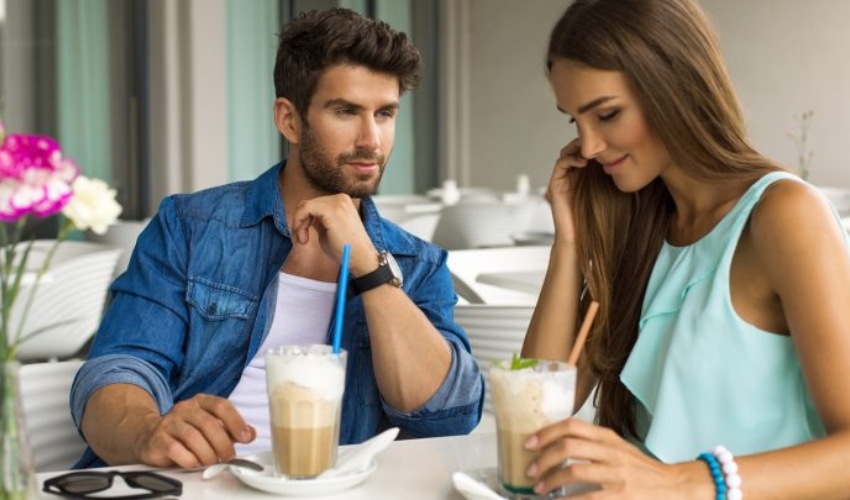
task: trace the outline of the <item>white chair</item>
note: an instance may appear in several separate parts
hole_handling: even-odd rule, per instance
[[[485,393],[485,413],[493,414],[490,399],[489,380],[488,376],[490,364],[496,360],[510,359],[514,353],[519,353],[534,309],[534,306],[499,306],[476,304],[455,306],[455,320],[465,331],[471,347],[473,355],[478,362],[481,371],[488,383]]]
[[[122,253],[115,268],[114,277],[116,277],[125,271],[139,235],[151,219],[149,218],[140,221],[136,220],[119,220],[109,227],[106,233],[99,235],[90,231],[86,233],[86,240],[88,241],[122,249]]]
[[[481,274],[528,272],[540,277],[541,284],[549,260],[550,246],[515,246],[510,247],[461,250],[449,250],[447,264],[450,270],[456,294],[468,302],[474,304],[509,305],[535,305],[540,287],[535,294],[483,283],[478,279]]]
[[[535,212],[535,205],[531,203],[467,202],[462,201],[458,204],[444,207],[434,232],[433,242],[447,250],[510,246],[514,244],[511,234],[527,231]]]
[[[122,250],[104,245],[80,241],[63,241],[59,245],[51,261],[48,272],[36,290],[22,333],[23,337],[40,330],[44,331],[23,341],[18,352],[18,358],[24,361],[70,358],[78,353],[95,332],[100,322],[107,297],[107,291]],[[38,240],[34,244],[27,263],[27,269],[37,271],[55,240]],[[10,316],[11,335],[16,331],[32,286],[22,286]]]
[[[377,195],[371,198],[376,206],[380,215],[384,218],[401,225],[406,221],[411,219],[430,214],[438,214],[442,208],[441,204],[421,195]]]
[[[19,368],[19,384],[23,417],[33,455],[34,463],[37,472],[55,471],[68,469],[81,457],[86,445],[73,423],[70,413],[69,395],[72,382],[83,361],[78,359],[59,362],[24,364]]]
[[[401,228],[414,235],[426,241],[432,241],[435,229],[441,214],[437,213],[427,213],[408,218],[398,223]]]

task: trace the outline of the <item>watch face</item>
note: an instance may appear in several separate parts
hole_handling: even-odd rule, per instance
[[[385,252],[387,263],[393,275],[393,280],[398,282],[393,284],[400,287],[403,283],[403,277],[402,272],[398,264],[391,253]]]

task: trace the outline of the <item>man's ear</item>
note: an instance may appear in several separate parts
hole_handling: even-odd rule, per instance
[[[294,104],[289,100],[283,97],[275,98],[274,107],[274,116],[276,127],[289,143],[294,145],[299,143],[302,130],[302,125],[301,118]]]

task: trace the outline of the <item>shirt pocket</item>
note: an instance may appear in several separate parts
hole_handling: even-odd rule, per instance
[[[239,288],[197,277],[190,279],[186,297],[187,302],[190,306],[190,321],[186,355],[184,362],[184,372],[191,377],[208,375],[234,359],[242,359],[247,352],[250,340],[251,328],[254,322],[259,302],[259,298]]]

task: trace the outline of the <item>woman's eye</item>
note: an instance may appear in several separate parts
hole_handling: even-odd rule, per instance
[[[609,121],[613,119],[619,114],[619,110],[614,110],[607,113],[599,115],[599,120],[604,122]]]

